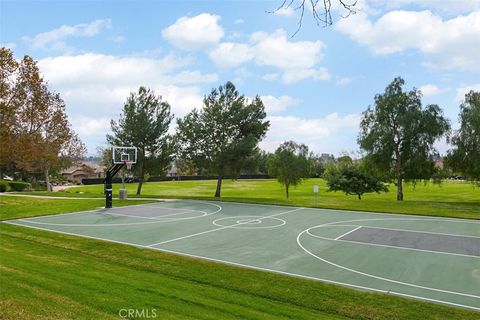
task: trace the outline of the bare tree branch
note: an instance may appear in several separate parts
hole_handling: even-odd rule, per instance
[[[286,10],[292,8],[296,11],[300,11],[300,15],[298,23],[298,27],[291,37],[294,37],[301,29],[306,8],[311,11],[314,20],[318,26],[323,25],[324,27],[332,25],[333,21],[331,13],[332,5],[332,0],[282,0],[282,3],[274,11],[267,11],[267,13],[276,14],[281,10]],[[357,0],[333,0],[338,2],[341,10],[344,14],[341,15],[342,18],[347,18],[351,15],[356,13],[356,8]]]

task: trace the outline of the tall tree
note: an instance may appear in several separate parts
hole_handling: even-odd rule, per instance
[[[2,146],[0,149],[0,179],[3,179],[5,171],[12,168],[15,162],[15,153],[13,152],[15,145],[15,133],[17,120],[16,117],[16,110],[22,97],[20,97],[18,76],[19,62],[14,59],[12,51],[4,47],[0,48],[0,135],[0,139]]]
[[[403,92],[404,80],[398,76],[386,88],[384,94],[376,94],[375,99],[375,105],[373,109],[369,107],[364,113],[360,124],[361,129],[358,140],[361,149],[366,152],[365,160],[374,167],[378,172],[387,174],[396,180],[397,188],[397,200],[402,201],[404,197],[403,192],[403,180],[429,179],[434,173],[434,164],[432,158],[436,151],[433,146],[434,142],[445,134],[450,128],[448,120],[444,117],[442,111],[438,105],[428,105],[423,109],[421,101],[421,92],[415,89],[408,92]]]
[[[453,149],[448,152],[447,162],[450,167],[460,172],[468,178],[480,182],[480,92],[471,91],[465,95],[464,101],[460,106],[460,112],[459,116],[460,124],[460,128],[452,135],[451,140],[453,147]]]
[[[199,110],[195,109],[188,114],[182,119],[178,119],[177,138],[180,148],[181,158],[188,160],[192,160],[198,168],[206,169],[208,173],[217,175],[217,185],[214,197],[220,197],[222,180],[226,177],[237,177],[242,169],[250,164],[251,156],[256,152],[257,146],[268,130],[269,122],[265,121],[266,115],[263,103],[258,96],[249,101],[237,91],[233,83],[228,82],[217,89],[213,89],[209,95],[204,98],[203,108]]]
[[[140,195],[146,175],[158,174],[163,175],[172,163],[174,152],[174,145],[172,137],[168,133],[169,126],[173,117],[170,106],[167,101],[162,101],[161,96],[156,96],[153,90],[144,87],[140,87],[137,93],[132,92],[125,102],[122,112],[118,121],[111,120],[111,129],[113,134],[107,136],[107,140],[111,145],[128,146],[134,146],[138,148],[137,162],[133,169],[138,177],[139,182],[136,194]]]
[[[59,94],[50,91],[45,81],[41,76],[36,62],[31,57],[26,56],[19,62],[15,61],[12,52],[8,49],[2,48],[0,52],[2,73],[1,91],[2,97],[0,105],[2,125],[0,132],[3,145],[5,140],[5,150],[0,153],[0,165],[4,166],[12,162],[16,167],[29,173],[43,172],[48,191],[50,189],[50,172],[70,164],[71,160],[77,160],[87,150],[79,138],[71,128],[65,110],[65,104]]]
[[[256,173],[263,174],[268,174],[268,159],[272,154],[263,150],[259,150],[255,157],[255,164]]]
[[[285,189],[286,198],[289,199],[289,190],[291,186],[296,186],[302,183],[306,179],[310,177],[313,171],[313,163],[309,157],[309,151],[307,146],[303,144],[298,144],[293,141],[286,141],[278,147],[272,157],[269,158],[268,167],[268,173],[269,175],[277,178],[278,182],[284,185]]]

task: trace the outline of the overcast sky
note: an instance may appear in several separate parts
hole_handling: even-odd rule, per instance
[[[300,15],[294,10],[283,10],[275,14],[267,13],[277,7],[281,1],[49,1],[0,1],[0,44],[12,48],[17,59],[27,54],[38,60],[41,71],[51,88],[60,93],[66,104],[71,123],[89,149],[89,154],[95,154],[96,146],[105,144],[105,135],[109,130],[110,119],[117,118],[129,93],[142,85],[150,87],[170,103],[177,118],[195,107],[201,107],[203,95],[227,81],[233,81],[240,92],[249,97],[260,95],[265,103],[271,127],[266,139],[261,143],[261,147],[272,152],[282,141],[289,140],[306,143],[315,152],[341,153],[358,151],[356,140],[361,113],[395,76],[403,76],[409,89],[416,87],[422,90],[424,104],[437,103],[456,126],[460,100],[468,89],[480,90],[480,0],[455,1],[441,0],[380,0],[358,1],[357,14],[346,19],[339,17],[343,13],[334,8],[332,27],[315,26],[307,10],[301,30],[292,38]],[[448,147],[442,142],[437,145],[442,152]]]

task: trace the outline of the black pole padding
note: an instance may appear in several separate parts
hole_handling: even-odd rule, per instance
[[[106,208],[112,208],[113,197],[112,186],[112,182],[113,178],[119,171],[124,165],[125,164],[115,164],[107,170],[105,179],[104,184],[104,191],[106,200],[105,207]]]

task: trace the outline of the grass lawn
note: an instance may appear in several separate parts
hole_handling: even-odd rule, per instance
[[[315,183],[319,184],[319,190],[317,207],[338,209],[399,213],[461,218],[480,219],[480,188],[466,182],[458,181],[446,181],[439,185],[431,183],[419,183],[415,186],[408,184],[404,187],[405,200],[402,202],[396,201],[396,189],[394,185],[390,185],[390,192],[382,194],[366,194],[361,201],[355,196],[348,196],[340,192],[327,192],[326,182],[321,179],[309,179],[305,183],[290,191],[290,200],[285,199],[283,187],[274,180],[224,180],[222,187],[222,200],[259,203],[280,204],[300,206],[314,206],[313,187]],[[216,181],[185,181],[153,182],[145,184],[142,191],[142,197],[177,198],[198,198],[211,199],[215,191]],[[55,193],[56,195],[103,196],[103,186],[96,185],[72,188],[66,193]],[[130,196],[135,194],[137,184],[127,184]],[[118,194],[119,184],[114,186],[114,193]]]
[[[274,319],[284,318],[301,319],[478,319],[479,313],[471,311],[391,296],[384,294],[364,293],[339,286],[236,267],[144,249],[10,225],[0,224],[0,284],[0,319],[118,319],[119,309],[127,308],[155,310],[158,319],[221,319],[225,318]],[[2,219],[6,219],[71,211],[75,208],[83,210],[102,205],[96,200],[69,200],[18,198],[1,196]]]

